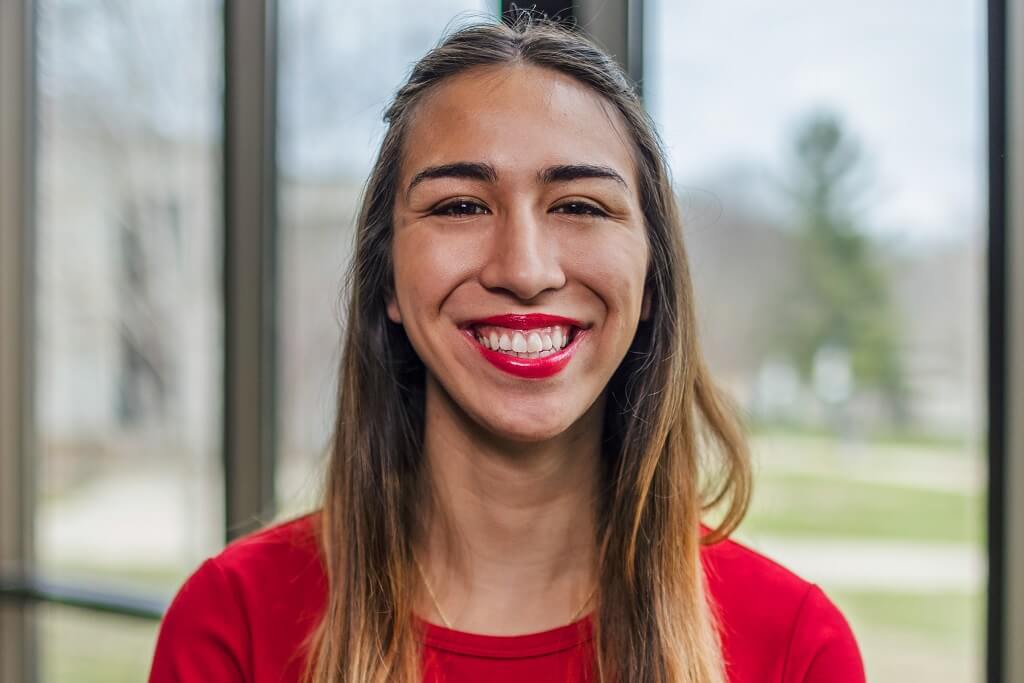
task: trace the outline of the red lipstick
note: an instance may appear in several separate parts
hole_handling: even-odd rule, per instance
[[[505,314],[472,321],[468,325],[464,332],[466,336],[482,356],[495,367],[507,373],[526,379],[540,379],[553,376],[565,368],[575,354],[586,333],[580,321],[560,316],[545,314]],[[559,325],[575,329],[575,334],[570,342],[561,350],[543,357],[531,358],[518,357],[485,347],[478,342],[472,328],[476,326],[489,326],[502,327],[515,330],[528,330]]]
[[[518,330],[525,330],[560,325],[582,328],[582,323],[574,319],[548,314],[503,314],[469,322],[468,324],[474,326],[482,326],[489,325]]]

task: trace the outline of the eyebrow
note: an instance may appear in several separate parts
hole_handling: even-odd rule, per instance
[[[426,180],[442,178],[455,178],[475,180],[483,182],[495,183],[499,175],[493,166],[484,162],[456,162],[421,169],[412,179],[406,191],[407,197],[416,185]],[[621,175],[610,167],[591,164],[562,164],[548,167],[537,173],[538,180],[545,184],[568,182],[580,179],[610,179],[628,189],[628,185]]]
[[[423,181],[440,178],[461,178],[493,183],[497,180],[496,170],[490,164],[479,162],[455,162],[436,166],[428,167],[418,172],[411,181],[406,191],[406,197],[410,194],[414,187]]]
[[[579,179],[611,179],[628,189],[628,185],[621,175],[610,167],[588,164],[571,164],[567,165],[557,165],[546,168],[538,174],[539,180],[546,184],[571,181]]]

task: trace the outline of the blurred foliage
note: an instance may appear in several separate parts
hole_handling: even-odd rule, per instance
[[[884,397],[896,424],[904,422],[907,414],[904,374],[899,353],[901,331],[890,293],[890,280],[871,238],[863,231],[857,206],[864,200],[868,184],[861,148],[844,129],[839,119],[831,113],[814,113],[799,125],[792,147],[792,166],[782,186],[790,201],[796,253],[797,282],[778,318],[775,339],[782,355],[789,358],[805,381],[813,375],[815,357],[823,347],[837,347],[848,352],[855,389],[875,389]]]

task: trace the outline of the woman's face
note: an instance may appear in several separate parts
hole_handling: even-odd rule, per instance
[[[551,439],[601,409],[603,392],[632,342],[645,305],[644,288],[648,251],[629,137],[617,111],[582,84],[551,70],[530,66],[476,68],[443,83],[418,105],[408,131],[395,203],[393,253],[395,294],[387,306],[390,320],[401,324],[429,373],[428,392],[442,392],[479,425],[499,438],[523,442]]]

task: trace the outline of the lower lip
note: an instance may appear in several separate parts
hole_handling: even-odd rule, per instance
[[[572,341],[564,348],[558,352],[546,356],[534,358],[522,358],[495,351],[480,344],[471,330],[466,330],[466,336],[486,360],[500,370],[518,377],[528,379],[541,379],[553,376],[561,371],[567,366],[579,347],[579,343],[586,334],[585,330],[577,329]]]

